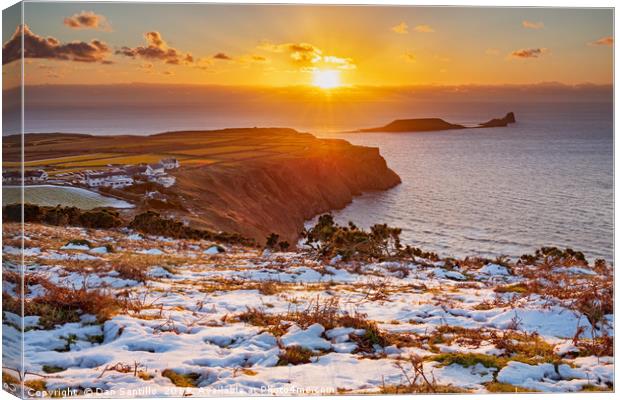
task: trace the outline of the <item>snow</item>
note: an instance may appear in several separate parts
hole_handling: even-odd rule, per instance
[[[584,334],[585,337],[589,337],[591,329],[591,325],[585,317],[576,315],[574,312],[559,306],[553,306],[546,309],[517,308],[508,310],[489,319],[489,323],[493,326],[500,329],[505,329],[516,323],[520,330],[531,333],[536,332],[544,336],[554,336],[562,338],[572,338],[579,326],[586,327]]]
[[[107,247],[103,246],[99,247],[97,247],[90,249],[90,252],[93,253],[100,254],[104,254],[108,253]]]
[[[590,269],[583,268],[572,266],[574,267],[557,267],[553,269],[553,272],[558,273],[566,273],[576,275],[596,275],[596,272]]]
[[[444,278],[456,280],[465,280],[468,278],[462,274],[460,272],[447,270],[440,268],[436,268],[432,270],[432,272],[436,278]]]
[[[510,273],[506,267],[500,265],[494,264],[487,264],[477,271],[481,274],[495,276],[505,276],[510,275]]]
[[[15,255],[22,255],[26,257],[29,256],[35,256],[41,254],[41,250],[37,247],[33,248],[23,248],[23,252],[21,247],[20,248],[12,246],[4,246],[3,248],[3,252],[4,254]]]
[[[212,246],[210,247],[204,251],[204,254],[211,255],[219,254],[220,253],[225,252],[218,246]]]
[[[548,363],[537,365],[531,365],[515,361],[509,361],[507,366],[501,369],[498,374],[497,377],[498,382],[527,387],[528,382],[541,381],[545,378],[558,378],[558,376],[553,365]]]
[[[23,319],[26,369],[41,374],[44,364],[68,368],[46,379],[49,388],[85,387],[130,390],[144,387],[145,382],[131,373],[109,371],[101,375],[105,367],[138,360],[154,377],[146,383],[154,396],[219,394],[207,391],[231,385],[244,393],[264,394],[320,386],[332,390],[342,389],[353,394],[378,392],[383,385],[399,385],[406,382],[397,361],[411,374],[408,356],[426,357],[423,370],[439,384],[482,393],[496,373],[499,382],[509,383],[521,388],[549,392],[579,391],[587,384],[603,388],[613,387],[614,357],[577,357],[583,353],[571,340],[579,327],[585,327],[582,337],[589,338],[593,330],[584,316],[568,307],[570,303],[540,294],[495,293],[496,285],[526,281],[516,267],[507,268],[490,262],[479,269],[464,266],[447,270],[444,262],[382,262],[362,263],[314,259],[303,253],[279,252],[265,258],[260,250],[227,244],[225,256],[212,257],[216,243],[141,236],[128,230],[102,231],[38,226],[28,235],[38,247],[31,248],[34,259],[26,259],[26,270],[65,288],[103,289],[116,295],[127,294],[144,304],[139,311],[120,311],[102,323],[93,315],[81,313],[78,322],[68,322],[47,330],[40,327],[41,316],[30,315]],[[479,364],[467,367],[455,363],[445,366],[430,359],[437,354],[472,353],[502,356],[504,351],[491,340],[467,342],[459,332],[444,334],[444,341],[431,345],[424,339],[441,327],[461,327],[487,334],[515,328],[517,332],[538,332],[562,360],[557,367],[530,357],[528,363],[511,361],[499,371]],[[308,326],[297,320],[287,321],[286,313],[304,313],[337,298],[339,310],[375,323],[382,332],[414,339],[411,343],[401,341],[360,349],[356,340],[367,332],[348,322]],[[143,257],[147,282],[126,279],[109,267],[122,253],[166,255],[166,259]],[[200,375],[199,388],[177,388],[160,372],[167,369]],[[238,316],[249,307],[282,317],[280,325],[251,324]],[[278,366],[287,347],[300,346],[314,353],[307,364]],[[6,311],[3,320],[6,335],[16,335],[22,319]],[[62,243],[77,237],[88,239],[93,249],[59,249]],[[29,300],[43,295],[48,289],[39,284],[30,284],[27,293]],[[604,317],[607,332],[613,333],[613,313]],[[15,284],[5,280],[4,293],[15,296]],[[19,249],[4,246],[5,254],[20,255]],[[578,271],[572,279],[591,279],[591,275]],[[265,281],[273,284],[274,292],[263,293]],[[115,253],[104,251],[106,243],[115,243]],[[4,336],[6,349],[18,343]],[[573,274],[570,268],[560,267],[559,273]],[[86,261],[77,268],[73,260]],[[8,261],[5,268],[15,268]]]
[[[443,384],[448,384],[469,389],[481,389],[481,384],[493,381],[493,373],[497,370],[494,368],[487,368],[479,363],[471,367],[464,367],[458,364],[453,364],[440,368],[433,369],[433,375],[437,380]]]
[[[281,337],[281,341],[286,347],[297,346],[311,350],[329,350],[332,346],[330,342],[321,337],[324,331],[323,326],[317,323],[310,326],[304,330],[300,328],[296,325],[292,325],[284,336]]]
[[[156,248],[151,248],[153,249],[145,249],[138,252],[140,253],[150,255],[161,255],[165,253],[161,250]]]

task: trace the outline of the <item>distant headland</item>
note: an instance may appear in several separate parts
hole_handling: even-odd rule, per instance
[[[515,116],[513,112],[509,112],[502,118],[496,118],[472,127],[468,127],[460,124],[453,124],[439,118],[429,118],[405,119],[395,120],[385,126],[374,128],[361,129],[354,132],[416,132],[437,131],[463,129],[485,128],[492,127],[506,127],[508,124],[516,122]]]

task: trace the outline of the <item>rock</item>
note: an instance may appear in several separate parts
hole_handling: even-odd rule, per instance
[[[516,121],[516,120],[513,112],[509,112],[502,118],[500,118],[492,119],[484,123],[479,124],[479,127],[506,127],[508,124],[517,122]]]

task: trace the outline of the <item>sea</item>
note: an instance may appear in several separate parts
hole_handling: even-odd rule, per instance
[[[491,258],[502,255],[514,257],[533,252],[542,246],[568,247],[584,252],[590,261],[599,258],[613,261],[613,196],[613,106],[612,102],[584,101],[569,98],[551,101],[531,101],[525,97],[508,101],[430,101],[408,106],[395,103],[384,104],[374,112],[369,106],[353,114],[354,105],[339,111],[328,108],[322,114],[303,109],[269,113],[255,105],[240,113],[233,105],[209,108],[188,105],[182,109],[115,106],[113,102],[72,113],[75,108],[64,107],[27,110],[27,132],[79,132],[95,134],[144,134],[187,129],[211,129],[227,127],[287,126],[323,137],[341,138],[357,145],[377,147],[389,166],[402,178],[402,184],[388,191],[362,194],[344,209],[333,211],[337,220],[344,223],[351,221],[363,227],[384,223],[402,228],[402,242],[446,256],[461,257],[477,255]],[[508,110],[515,113],[517,122],[506,127],[418,133],[346,133],[352,129],[382,126],[397,118],[439,117],[453,123],[471,125],[504,115]]]

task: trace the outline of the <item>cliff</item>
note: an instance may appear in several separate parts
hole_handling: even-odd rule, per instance
[[[183,213],[193,226],[238,233],[254,239],[263,244],[267,235],[273,232],[279,234],[281,239],[295,244],[305,221],[320,213],[342,208],[351,202],[355,196],[367,191],[386,190],[400,183],[400,177],[389,168],[377,149],[353,146],[345,142],[306,157],[287,157],[275,160],[270,159],[247,162],[241,167],[224,165],[189,167],[183,168],[175,174],[177,178],[176,193],[183,198],[183,203],[189,214]]]
[[[506,127],[508,124],[517,122],[516,121],[516,120],[513,112],[509,112],[502,118],[500,118],[492,119],[484,123],[479,124],[480,129],[481,128],[488,127]]]
[[[152,183],[140,183],[121,189],[107,189],[105,194],[123,198],[137,206],[133,209],[121,211],[124,217],[148,210],[153,210],[189,223],[193,227],[242,234],[262,244],[266,236],[274,232],[293,245],[302,229],[304,221],[318,214],[343,207],[352,201],[353,197],[367,191],[388,189],[400,183],[398,175],[389,169],[377,148],[354,146],[343,140],[319,139],[312,135],[285,128],[236,128],[210,131],[169,132],[148,136],[104,136],[53,134],[29,134],[24,136],[26,160],[51,173],[70,172],[121,168],[128,164],[153,163],[165,158],[178,158],[181,168],[167,172],[176,177],[176,183],[167,189]],[[20,160],[20,137],[10,137],[6,140],[17,145],[6,147],[5,160]]]

